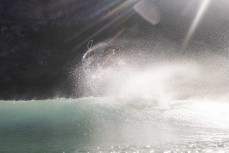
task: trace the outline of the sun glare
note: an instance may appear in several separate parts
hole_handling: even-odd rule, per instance
[[[194,34],[197,27],[203,17],[206,10],[211,0],[203,0],[201,3],[200,7],[192,24],[191,27],[190,27],[188,32],[183,43],[183,48],[185,48],[189,45],[188,44],[190,41],[193,35]]]

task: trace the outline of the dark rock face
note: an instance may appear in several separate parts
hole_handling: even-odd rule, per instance
[[[100,20],[110,9],[122,3],[118,0],[110,5],[111,0],[103,0],[101,1],[93,0],[88,1],[82,0],[3,0],[0,3],[0,61],[0,99],[34,99],[51,98],[57,96],[67,97],[79,95],[78,94],[72,85],[72,81],[69,77],[70,73],[75,66],[80,64],[81,58],[86,49],[86,44],[89,39],[96,39],[97,41],[108,38],[112,31],[106,34],[91,36],[108,22],[110,17]]]
[[[171,5],[172,2],[168,3],[162,0],[158,3],[162,13],[162,22],[158,25],[154,27],[145,21],[132,10],[132,6],[136,3],[136,0],[129,1],[117,0],[22,0],[0,0],[0,99],[35,99],[52,98],[56,96],[69,97],[80,96],[79,87],[74,86],[71,77],[72,70],[80,64],[83,53],[87,50],[87,42],[93,39],[95,44],[113,36],[118,32],[123,31],[123,37],[144,40],[146,35],[154,35],[156,39],[162,37],[173,41],[179,45],[183,40],[186,33],[195,14],[192,12],[185,16],[182,13],[188,3],[184,0],[174,0],[175,4],[179,2],[179,5]],[[201,47],[205,47],[214,50],[222,49],[227,47],[228,37],[228,22],[225,9],[220,12],[214,13],[219,5],[212,4],[211,7],[214,6],[209,14],[210,18],[207,18],[200,26],[197,33],[193,39],[204,44],[209,44]],[[198,50],[194,44],[189,47]],[[197,5],[194,2],[194,12]],[[212,18],[211,11],[214,14]]]

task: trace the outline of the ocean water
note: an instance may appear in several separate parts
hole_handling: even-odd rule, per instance
[[[125,153],[143,153],[163,152],[167,153],[172,152],[214,152],[223,153],[229,152],[229,103],[214,101],[181,101],[164,108],[157,107],[154,103],[145,102],[140,100],[136,101],[128,101],[114,98],[93,97],[74,99],[63,99],[23,101],[0,101],[0,153],[76,153],[80,152],[85,153],[112,153],[116,152]]]

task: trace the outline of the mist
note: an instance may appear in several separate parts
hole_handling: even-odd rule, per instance
[[[215,52],[207,50],[197,50],[193,49],[185,50],[181,50],[177,44],[172,41],[161,38],[159,40],[152,42],[152,38],[149,37],[143,41],[136,39],[119,39],[116,41],[112,41],[108,40],[102,43],[95,44],[92,48],[89,48],[82,59],[82,73],[84,76],[83,86],[86,87],[92,96],[100,96],[122,98],[137,101],[147,101],[150,103],[155,103],[168,106],[181,102],[181,101],[186,102],[190,100],[207,100],[228,101],[228,91],[229,87],[228,80],[229,69],[228,64],[228,55],[226,49],[217,51],[217,55]]]

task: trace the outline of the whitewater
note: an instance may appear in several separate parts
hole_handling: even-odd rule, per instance
[[[17,152],[28,153],[36,152],[59,153],[151,153],[165,153],[176,152],[197,153],[201,152],[224,153],[229,152],[229,105],[228,101],[229,97],[228,91],[229,87],[229,82],[228,77],[229,73],[228,60],[225,53],[215,55],[205,51],[198,55],[183,55],[174,51],[169,45],[167,50],[163,43],[163,48],[153,48],[150,41],[130,41],[123,40],[117,44],[113,44],[109,41],[104,43],[100,43],[92,47],[88,48],[82,59],[82,66],[74,68],[71,73],[73,84],[85,94],[83,97],[68,99],[64,98],[48,99],[44,100],[16,101],[0,101],[0,152],[7,153]],[[134,47],[133,44],[139,44]]]

